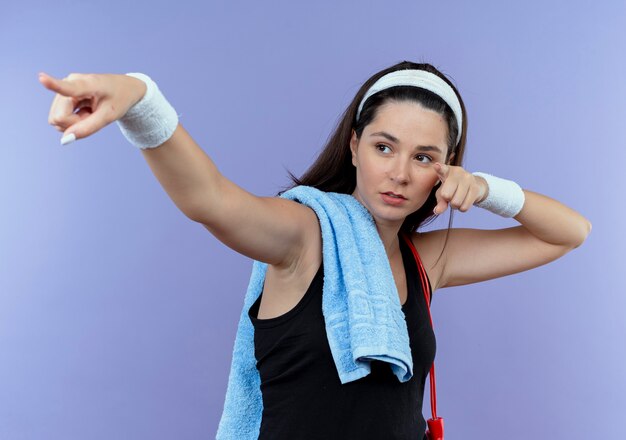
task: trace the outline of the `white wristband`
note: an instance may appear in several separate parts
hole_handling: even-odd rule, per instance
[[[178,116],[175,110],[163,95],[154,81],[147,75],[140,73],[127,73],[126,75],[145,81],[147,88],[146,92],[142,99],[132,106],[125,115],[116,121],[126,139],[140,149],[154,148],[160,146],[172,136],[178,124]]]
[[[525,201],[525,196],[521,187],[514,181],[501,178],[482,172],[475,172],[471,174],[484,178],[488,184],[488,196],[482,201],[474,205],[486,209],[503,217],[513,217],[521,211]]]

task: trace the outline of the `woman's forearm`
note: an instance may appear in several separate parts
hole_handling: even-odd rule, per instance
[[[584,242],[591,230],[591,223],[583,216],[574,210],[556,200],[544,195],[524,189],[525,201],[522,209],[514,218],[532,234],[544,241],[555,244],[577,247]]]
[[[193,221],[200,205],[215,199],[218,195],[218,183],[222,175],[213,162],[179,123],[172,136],[164,143],[158,147],[140,150],[152,171],[169,196],[180,210]]]

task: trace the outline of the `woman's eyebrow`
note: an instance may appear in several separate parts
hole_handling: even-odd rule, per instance
[[[399,143],[399,139],[392,135],[386,132],[382,131],[378,132],[376,132],[371,134],[370,136],[381,136],[395,143]],[[439,147],[435,146],[425,146],[419,145],[414,148],[423,151],[436,151],[440,154],[443,154],[442,150]]]

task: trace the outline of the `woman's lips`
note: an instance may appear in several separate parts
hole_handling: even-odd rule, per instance
[[[384,202],[391,205],[396,206],[398,206],[406,202],[406,199],[399,197],[394,197],[389,195],[385,193],[382,193],[381,196]]]

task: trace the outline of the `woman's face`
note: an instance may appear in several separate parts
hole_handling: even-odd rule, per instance
[[[400,226],[407,216],[419,209],[427,199],[432,189],[438,182],[437,172],[431,166],[436,162],[446,163],[447,141],[447,124],[443,117],[436,112],[426,109],[414,102],[389,102],[380,107],[375,118],[363,131],[361,138],[357,140],[354,130],[350,144],[353,164],[356,168],[356,187],[352,195],[366,207],[379,225]],[[403,196],[403,199],[393,198],[382,194],[390,192]]]

